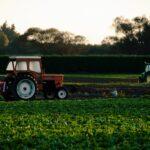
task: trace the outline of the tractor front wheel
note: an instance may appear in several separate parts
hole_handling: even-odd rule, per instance
[[[68,93],[66,89],[63,87],[59,87],[61,88],[57,89],[56,93],[56,97],[59,99],[66,99],[68,97]]]

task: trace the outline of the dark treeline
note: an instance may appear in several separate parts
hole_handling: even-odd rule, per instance
[[[88,44],[88,40],[84,36],[72,34],[73,33],[59,31],[58,29],[52,28],[43,30],[39,28],[29,28],[24,34],[20,34],[16,32],[15,25],[8,25],[6,22],[0,26],[0,55],[23,54],[30,54],[53,55],[86,55],[109,54],[128,54],[141,55],[150,54],[150,19],[144,17],[136,17],[130,20],[122,17],[117,17],[112,24],[117,35],[104,38],[101,44],[95,45]]]

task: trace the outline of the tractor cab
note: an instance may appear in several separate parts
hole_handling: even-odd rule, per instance
[[[16,58],[11,57],[6,69],[7,72],[16,72],[14,73],[21,72],[31,72],[40,73],[42,72],[41,69],[42,71],[41,66],[41,57],[14,57]]]

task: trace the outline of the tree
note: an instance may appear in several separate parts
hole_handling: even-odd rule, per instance
[[[74,37],[73,42],[74,44],[79,45],[83,45],[88,43],[87,39],[86,38],[86,37],[79,35],[78,35]]]
[[[27,40],[35,40],[39,42],[40,43],[47,43],[56,44],[60,43],[65,44],[74,44],[78,45],[87,43],[87,41],[85,37],[80,35],[74,35],[73,33],[60,31],[58,29],[52,28],[44,30],[43,30],[39,28],[29,28],[24,34],[23,36],[26,37]]]
[[[119,40],[120,39],[116,36],[117,37],[113,36],[109,36],[109,37],[104,38],[101,43],[103,45],[112,45],[118,42]]]
[[[7,47],[9,43],[9,39],[8,39],[6,34],[2,32],[0,32],[0,47],[1,49],[6,47],[6,45]]]
[[[118,17],[114,20],[113,27],[114,27],[116,32],[118,36],[128,36],[133,34],[133,31],[134,27],[132,23],[132,22],[129,21],[129,20],[122,17]]]
[[[150,20],[147,18],[143,16],[141,17],[136,17],[130,20],[123,17],[118,17],[114,20],[113,27],[114,27],[116,32],[116,36],[112,37],[107,37],[103,40],[102,44],[105,44],[112,45],[114,49],[114,45],[115,47],[115,49],[119,49],[121,53],[132,54],[141,54],[150,53],[150,48],[149,50],[150,44]]]
[[[19,32],[18,34],[15,30],[15,26],[13,23],[10,27],[7,23],[6,21],[5,24],[4,22],[2,26],[0,26],[0,31],[4,33],[6,35],[7,35],[8,40],[9,38],[9,43],[10,43],[14,40],[19,37]]]
[[[56,54],[78,54],[86,50],[85,49],[83,45],[87,42],[87,41],[85,37],[80,35],[74,35],[73,33],[60,31],[58,29],[52,28],[43,30],[39,28],[33,27],[35,28],[30,28],[13,43],[13,48],[20,45],[21,45],[25,47],[26,45],[31,46],[27,48],[30,49],[35,49],[36,46],[40,47],[42,53],[48,53],[48,50],[50,54],[52,52]],[[14,48],[16,49],[18,48]],[[20,40],[20,43],[19,42]]]

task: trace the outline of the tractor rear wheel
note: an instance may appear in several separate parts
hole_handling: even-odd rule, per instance
[[[16,99],[24,99],[22,100],[33,99],[35,96],[36,92],[36,88],[37,86],[35,81],[33,77],[29,75],[25,75],[17,77],[16,81],[14,82],[13,89],[13,93]]]
[[[59,99],[66,99],[68,97],[68,93],[66,89],[67,88],[61,87],[57,89],[56,93],[56,97]]]

